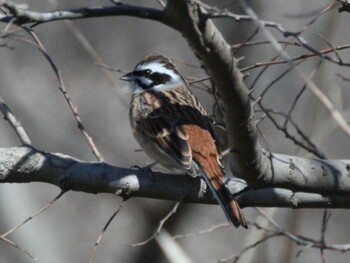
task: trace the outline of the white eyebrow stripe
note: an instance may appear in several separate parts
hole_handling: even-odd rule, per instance
[[[171,78],[171,82],[175,82],[179,80],[180,78],[181,77],[172,70],[168,69],[164,66],[164,64],[158,62],[154,62],[149,64],[143,65],[139,65],[141,66],[137,67],[137,70],[146,70],[148,69],[152,71],[153,72],[157,72],[162,74],[166,74],[170,76]]]

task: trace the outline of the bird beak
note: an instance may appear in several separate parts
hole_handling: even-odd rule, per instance
[[[134,76],[133,72],[130,72],[126,74],[121,77],[120,76],[120,80],[127,81],[133,81],[135,78],[135,74]]]

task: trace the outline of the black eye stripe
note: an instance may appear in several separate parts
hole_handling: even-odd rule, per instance
[[[147,69],[148,70],[134,70],[133,73],[135,76],[143,76],[147,77],[152,73],[151,70]]]
[[[149,78],[152,80],[153,84],[153,85],[164,84],[170,80],[171,78],[168,74],[160,73],[156,72],[151,74],[150,73]]]
[[[152,81],[153,82],[149,85],[144,84],[139,78],[137,81],[137,82],[143,89],[147,89],[150,88],[155,85],[164,84],[172,79],[171,78],[168,74],[163,73],[155,72],[152,73],[152,71],[148,69],[144,70],[134,70],[133,74],[138,77],[144,77]]]

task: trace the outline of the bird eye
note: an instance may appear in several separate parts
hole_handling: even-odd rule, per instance
[[[145,70],[146,75],[147,74],[151,74],[152,71],[150,69],[146,69],[148,70]]]

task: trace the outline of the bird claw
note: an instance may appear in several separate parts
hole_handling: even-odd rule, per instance
[[[132,169],[148,173],[152,173],[152,167],[157,163],[155,162],[152,163],[143,167],[137,166],[139,165],[134,165],[129,168]]]
[[[251,189],[249,188],[251,187],[247,186],[245,187],[241,190],[233,194],[232,195],[233,200],[234,199],[239,196],[246,192],[247,191]]]

